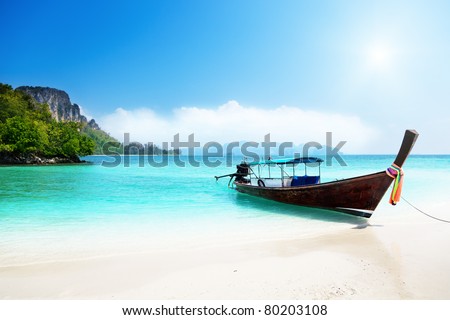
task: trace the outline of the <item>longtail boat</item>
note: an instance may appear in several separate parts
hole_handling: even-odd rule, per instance
[[[320,182],[320,166],[323,160],[315,157],[303,157],[287,159],[271,159],[253,162],[243,162],[237,166],[237,172],[222,176],[215,176],[216,180],[223,177],[230,177],[229,185],[233,185],[236,190],[243,193],[276,201],[295,205],[318,208],[342,212],[348,214],[370,218],[393,181],[394,185],[389,201],[394,206],[400,199],[400,195],[403,182],[403,174],[402,167],[414,145],[419,134],[414,130],[406,130],[401,147],[392,165],[386,170],[366,175],[324,183]],[[319,169],[319,175],[307,175],[306,166],[316,165]],[[295,169],[300,163],[305,165],[304,175],[296,175]],[[269,175],[260,173],[262,168],[269,169]],[[273,178],[274,173],[279,173],[280,177]]]

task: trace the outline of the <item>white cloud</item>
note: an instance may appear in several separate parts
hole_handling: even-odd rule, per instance
[[[121,108],[116,109],[113,113],[104,117],[99,121],[102,128],[122,142],[124,133],[130,133],[131,141],[150,142],[160,144],[164,141],[171,142],[175,134],[180,133],[180,141],[187,141],[188,135],[194,133],[195,139],[203,144],[210,141],[216,141],[222,143],[234,141],[249,141],[262,142],[266,134],[271,133],[271,141],[282,142],[292,142],[299,145],[313,140],[325,145],[325,132],[333,132],[333,146],[341,140],[349,141],[341,151],[361,153],[370,151],[370,144],[378,135],[377,130],[362,121],[360,117],[306,110],[296,107],[283,106],[270,109],[241,106],[237,101],[230,101],[225,104],[215,108],[182,107],[173,110],[171,115],[166,117],[157,114],[151,109],[143,108],[132,110]]]

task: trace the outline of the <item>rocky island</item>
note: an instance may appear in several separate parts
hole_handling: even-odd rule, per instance
[[[61,90],[45,87],[36,87],[24,86],[13,89],[10,85],[0,83],[0,164],[44,164],[67,163],[77,163],[81,162],[79,157],[95,153],[101,153],[101,146],[107,141],[117,141],[102,131],[94,119],[89,120],[81,113],[79,105],[71,103],[68,93]]]

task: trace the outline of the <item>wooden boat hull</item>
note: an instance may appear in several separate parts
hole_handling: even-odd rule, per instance
[[[369,218],[372,214],[393,181],[384,171],[376,173],[358,177],[331,182],[305,186],[295,187],[270,188],[257,186],[238,182],[234,183],[236,190],[243,193],[268,199],[289,204],[326,209],[342,212],[358,216]]]

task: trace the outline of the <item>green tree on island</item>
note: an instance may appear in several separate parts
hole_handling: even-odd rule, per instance
[[[82,124],[73,122],[58,122],[52,118],[47,105],[38,103],[32,98],[23,92],[15,90],[10,86],[5,84],[0,84],[0,159],[10,157],[20,158],[33,156],[45,158],[62,158],[77,162],[80,156],[90,155],[94,152],[96,145],[93,139],[92,139],[82,132]]]

